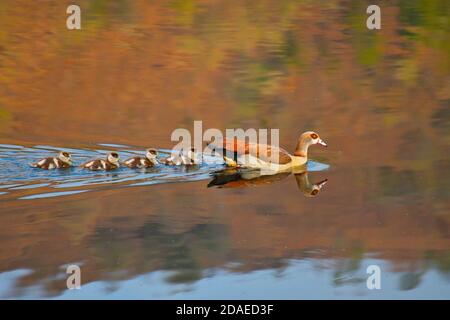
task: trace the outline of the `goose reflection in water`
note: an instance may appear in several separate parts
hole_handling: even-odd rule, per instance
[[[299,190],[307,197],[315,197],[319,193],[323,186],[327,183],[328,179],[325,179],[315,183],[310,182],[307,171],[293,172],[286,172],[270,175],[263,175],[260,170],[256,170],[233,168],[228,168],[224,170],[213,172],[213,179],[208,183],[207,187],[232,188],[236,188],[263,185],[269,184],[280,181],[284,179],[292,174],[295,178]]]

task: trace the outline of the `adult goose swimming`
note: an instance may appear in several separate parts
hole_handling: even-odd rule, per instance
[[[235,167],[254,168],[258,168],[266,171],[273,172],[287,171],[305,164],[308,159],[308,148],[312,145],[319,144],[326,147],[327,145],[319,136],[316,132],[308,131],[302,134],[299,138],[293,155],[289,154],[286,150],[275,146],[256,143],[251,143],[235,138],[231,140],[224,139],[222,143],[216,144],[212,143],[208,146],[217,152],[222,153],[225,162],[227,166]]]

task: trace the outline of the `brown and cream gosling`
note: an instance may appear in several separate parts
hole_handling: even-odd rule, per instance
[[[31,167],[49,170],[57,168],[68,168],[72,165],[72,161],[70,153],[64,151],[60,151],[56,157],[48,157],[41,160],[35,163],[30,164]]]
[[[190,165],[197,165],[198,163],[198,155],[194,148],[192,148],[186,153],[185,153],[181,150],[178,155],[172,155],[162,160],[162,163],[166,165],[170,165],[174,166],[183,165],[189,166]]]
[[[102,170],[106,170],[107,171],[116,169],[120,167],[119,159],[119,155],[115,152],[110,152],[107,157],[106,160],[102,159],[97,159],[89,161],[79,166],[82,168],[88,169],[94,171]]]
[[[157,158],[158,154],[157,150],[153,148],[146,149],[146,153],[145,157],[133,157],[128,159],[123,162],[124,165],[130,168],[144,168],[151,167],[158,164],[158,162]]]

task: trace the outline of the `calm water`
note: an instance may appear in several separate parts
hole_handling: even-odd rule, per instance
[[[31,2],[0,1],[0,298],[102,298],[187,299],[222,298],[300,299],[317,298],[404,299],[450,299],[450,34],[448,1],[381,1],[382,30],[370,31],[365,27],[366,7],[373,2],[312,1],[78,1],[82,9],[82,31],[68,31],[65,26],[66,1]],[[316,130],[330,147],[312,147],[307,171],[242,181],[240,173],[224,171],[220,158],[206,157],[202,165],[189,168],[157,167],[145,170],[120,169],[106,174],[73,169],[48,172],[29,168],[29,163],[64,149],[72,153],[76,164],[115,149],[123,158],[140,153],[147,147],[157,147],[163,155],[175,144],[169,138],[175,128],[193,129],[193,120],[203,120],[203,128],[280,128],[280,144],[291,152],[303,130]],[[77,263],[82,269],[82,290],[66,290],[66,266]],[[366,289],[366,269],[370,264],[381,267],[381,290]]]

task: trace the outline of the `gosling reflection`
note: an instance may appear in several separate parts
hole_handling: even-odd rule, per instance
[[[213,173],[213,179],[208,183],[207,187],[232,188],[250,187],[252,186],[265,185],[280,181],[284,179],[290,175],[294,175],[298,189],[307,197],[315,197],[327,182],[329,179],[325,179],[316,183],[311,183],[308,176],[308,172],[304,171],[299,173],[286,172],[270,175],[263,175],[260,170],[254,170],[231,168],[219,171]]]

